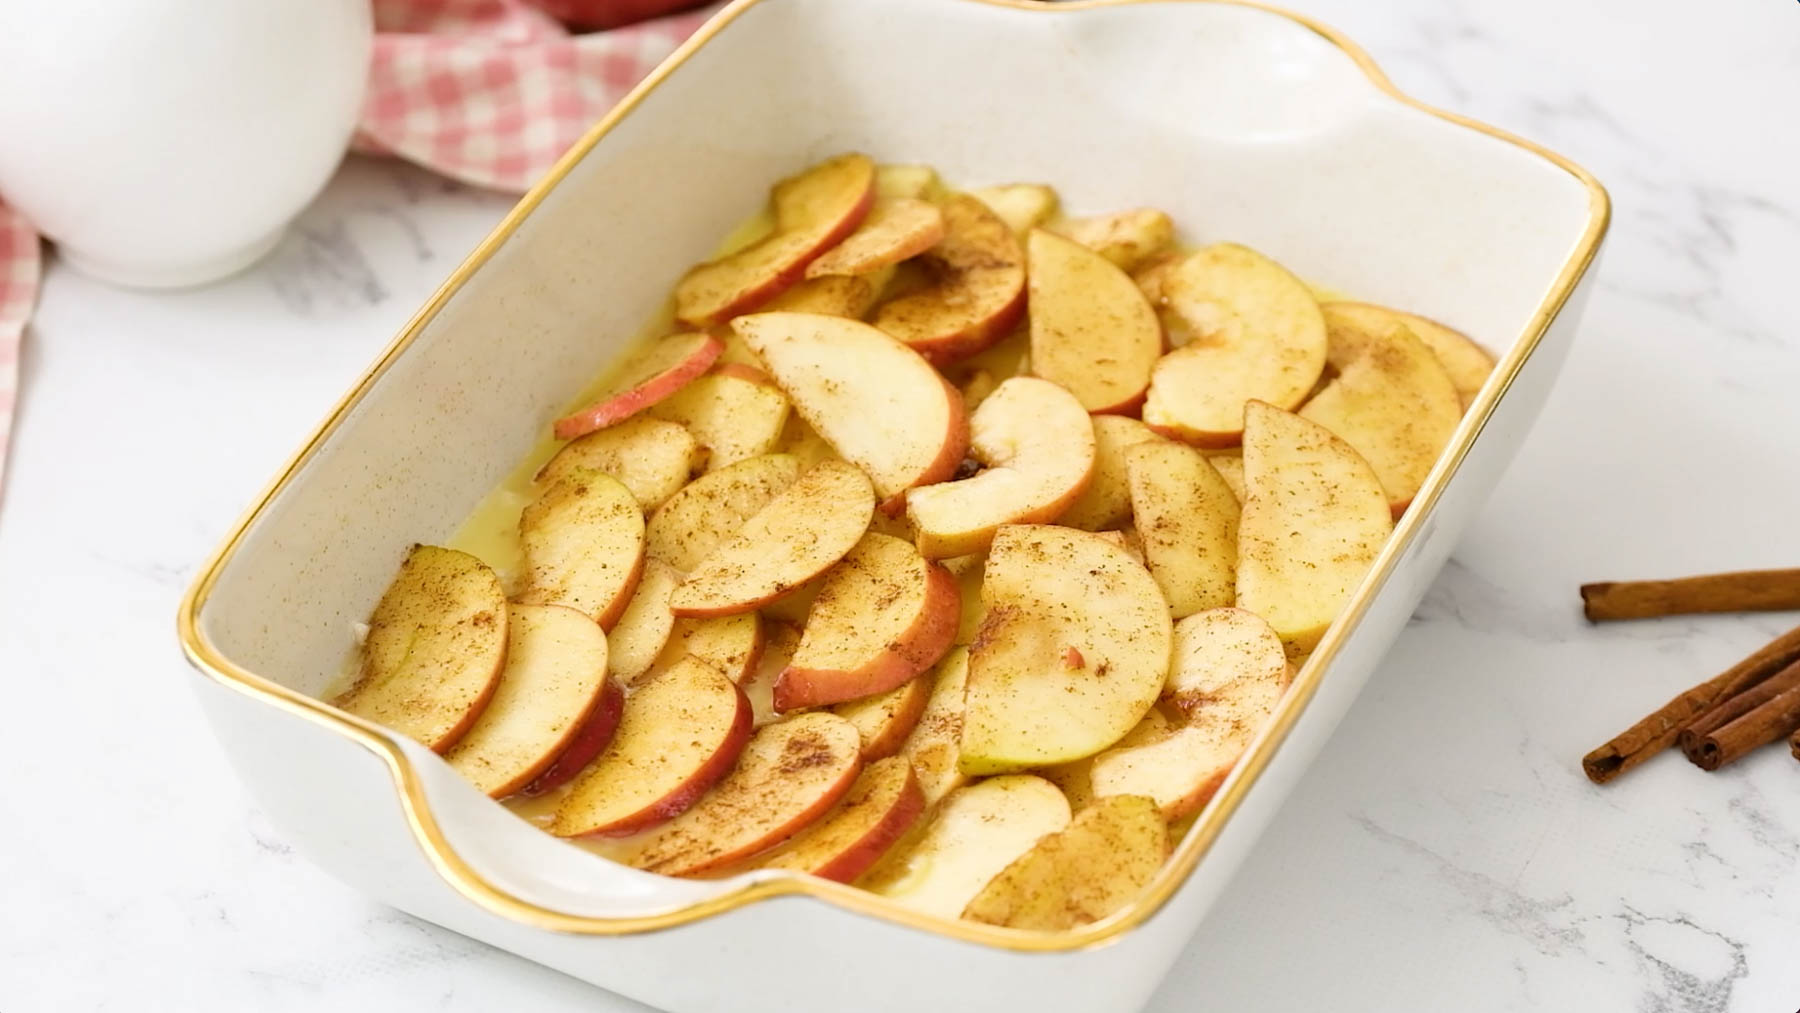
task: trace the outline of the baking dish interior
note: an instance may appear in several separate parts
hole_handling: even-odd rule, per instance
[[[675,278],[761,203],[771,181],[839,150],[935,165],[955,186],[1024,180],[1052,183],[1075,214],[1146,204],[1169,211],[1190,243],[1228,239],[1254,246],[1318,285],[1443,319],[1503,355],[1541,331],[1541,311],[1591,235],[1593,191],[1566,168],[1511,143],[1398,101],[1331,39],[1288,17],[1255,7],[1198,1],[1041,5],[974,0],[746,0],[728,9],[669,72],[628,103],[505,223],[412,325],[261,506],[197,595],[200,647],[228,677],[315,698],[340,674],[356,634],[410,543],[446,541],[469,511],[541,437],[550,421],[655,315]],[[600,919],[670,910],[737,889],[733,881],[683,883],[620,868],[545,836],[470,789],[425,749],[401,741],[447,844],[489,885],[539,906]],[[320,705],[313,710],[346,728],[370,728]],[[1494,400],[1486,397],[1462,430],[1469,439]]]

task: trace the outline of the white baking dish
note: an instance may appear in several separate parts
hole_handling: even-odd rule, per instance
[[[1584,171],[1542,149],[1400,97],[1361,52],[1322,26],[1256,6],[1187,0],[1049,5],[1008,0],[740,0],[715,19],[579,144],[450,278],[293,461],[196,582],[179,620],[200,697],[232,759],[287,837],[336,876],[406,911],[642,1000],[677,1011],[1015,1009],[1044,1013],[1137,1009],[1379,661],[1536,417],[1567,350],[1609,211],[1604,190]],[[409,543],[444,540],[657,308],[673,279],[760,201],[770,180],[845,149],[936,165],[958,185],[1040,178],[1056,185],[1076,212],[1148,204],[1168,209],[1194,242],[1229,238],[1261,249],[1316,283],[1444,319],[1500,353],[1500,365],[1357,597],[1300,674],[1282,710],[1141,902],[1106,921],[1069,934],[1045,935],[925,918],[848,887],[772,871],[713,882],[672,881],[614,865],[534,830],[471,788],[429,751],[317,701]]]

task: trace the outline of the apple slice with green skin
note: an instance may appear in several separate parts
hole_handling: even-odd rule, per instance
[[[588,406],[556,421],[552,429],[557,439],[570,440],[618,423],[669,397],[706,372],[720,356],[724,346],[718,339],[702,332],[687,332],[662,338],[641,349],[622,364],[608,390]]]
[[[788,666],[800,642],[801,632],[797,626],[782,621],[766,620],[762,624],[764,632],[762,649],[756,668],[746,678],[739,680],[739,687],[744,692],[752,707],[754,725],[759,728],[778,720],[780,716],[774,707],[774,688],[780,673]]]
[[[961,736],[959,764],[966,774],[981,775],[1072,761],[1108,748],[1138,723],[1157,700],[1169,666],[1172,634],[1169,608],[1151,575],[1124,549],[1100,535],[1057,526],[1017,525],[1000,529],[986,565],[982,592],[985,614],[970,653],[966,706]]]
[[[1089,776],[1096,797],[1122,795],[1154,798],[1165,819],[1177,820],[1197,812],[1212,797],[1244,752],[1271,718],[1293,676],[1281,639],[1266,621],[1240,608],[1226,608],[1197,613],[1176,624],[1176,654],[1164,692],[1172,707],[1184,716],[1187,723],[1150,742],[1125,743],[1094,758]]]
[[[868,477],[847,462],[824,461],[805,472],[696,565],[671,596],[671,610],[680,617],[725,616],[751,611],[795,590],[836,564],[856,545],[868,527],[875,505],[875,494]]]
[[[639,582],[619,620],[608,634],[609,672],[624,685],[631,685],[650,670],[668,642],[676,623],[668,605],[669,596],[681,580],[681,575],[667,564],[655,559],[647,559]]]
[[[888,301],[876,313],[874,325],[910,346],[939,366],[974,354],[1002,339],[1020,318],[1025,308],[1025,256],[1015,232],[980,201],[964,194],[948,199],[942,208],[945,226],[944,238],[923,257],[931,281],[924,288]]]
[[[1162,286],[1169,308],[1194,333],[1194,339],[1162,357],[1155,367],[1142,419],[1156,430],[1201,447],[1230,447],[1241,442],[1245,402],[1258,399],[1288,410],[1297,408],[1313,390],[1326,365],[1327,335],[1323,316],[1307,285],[1270,259],[1236,244],[1215,244],[1187,256]]]
[[[472,726],[444,756],[447,762],[480,790],[496,798],[506,797],[531,783],[563,753],[594,715],[611,720],[613,727],[601,726],[593,733],[610,740],[624,695],[620,686],[607,677],[607,638],[587,615],[561,606],[514,605],[510,611],[507,659],[495,694]],[[609,696],[613,706],[602,706]]]
[[[918,548],[928,558],[939,559],[983,551],[1003,524],[1048,522],[1057,518],[1088,487],[1095,466],[1095,427],[1078,401],[1062,387],[1043,379],[1016,376],[1003,382],[971,416],[969,455],[987,469],[968,478],[915,489],[907,497],[908,513],[918,531]]]
[[[508,646],[508,605],[500,580],[490,568],[470,554],[434,546],[414,545],[375,608],[363,646],[361,668],[355,685],[333,702],[346,712],[395,730],[442,754],[473,725],[497,689]]]
[[[1238,529],[1237,604],[1269,621],[1294,655],[1311,650],[1359,586],[1393,529],[1388,499],[1371,466],[1348,444],[1315,422],[1254,400],[1247,406],[1243,460],[1246,491]]]
[[[1130,520],[1132,507],[1125,452],[1139,444],[1162,441],[1162,437],[1136,419],[1114,415],[1098,415],[1092,419],[1096,446],[1096,462],[1091,482],[1057,519],[1057,523],[1084,530],[1097,531],[1116,528]]]
[[[521,585],[514,599],[522,604],[562,604],[589,615],[605,630],[611,630],[623,612],[640,578],[645,555],[645,519],[634,495],[616,479],[591,469],[573,469],[542,491],[520,514],[520,542],[523,560]]]
[[[964,919],[1012,928],[1044,932],[1064,931],[1096,922],[1120,910],[1137,898],[1161,869],[1171,849],[1169,830],[1154,801],[1141,796],[1115,796],[1102,799],[1076,815],[1066,829],[1045,836],[987,883],[961,913]]]
[[[759,615],[751,613],[709,618],[680,618],[675,620],[669,639],[651,670],[652,675],[686,657],[702,661],[741,686],[757,671],[767,643]]]
[[[850,722],[857,728],[862,740],[862,754],[866,763],[893,756],[898,753],[920,721],[935,682],[927,676],[921,676],[887,692],[833,706],[832,712]]]
[[[1163,351],[1162,328],[1153,309],[1131,278],[1106,258],[1079,243],[1042,229],[1033,229],[1028,238],[1030,349],[1032,373],[1067,388],[1089,413],[1125,413],[1140,407],[1149,387],[1151,373]]]
[[[892,757],[868,763],[844,797],[830,813],[754,863],[757,868],[787,869],[849,884],[870,868],[913,827],[924,813],[925,801],[912,767],[903,757]]]
[[[551,833],[564,837],[591,835],[623,836],[647,829],[680,814],[732,769],[751,734],[750,706],[733,682],[703,662],[688,657],[666,669],[637,689],[628,700],[613,740],[571,786],[550,823]]]
[[[903,685],[936,664],[951,647],[960,613],[960,594],[955,579],[941,567],[924,559],[911,543],[870,531],[826,574],[805,624],[802,640],[791,663],[775,684],[775,706],[781,711],[840,703],[883,693]]]
[[[661,827],[629,861],[634,867],[671,876],[691,876],[712,871],[747,858],[784,841],[824,816],[850,789],[861,769],[857,731],[846,722],[826,712],[811,712],[773,723],[755,732],[739,758],[735,769],[686,811]]]
[[[684,426],[709,451],[708,470],[716,470],[772,451],[779,441],[791,409],[785,394],[762,371],[743,364],[729,364],[699,378],[650,410],[652,415]]]
[[[988,186],[970,191],[967,195],[979,201],[989,209],[1012,231],[1020,236],[1052,219],[1059,206],[1059,197],[1054,189],[1042,184],[1017,183]]]
[[[1008,775],[992,778],[955,790],[945,797],[932,820],[909,846],[894,849],[869,873],[862,886],[909,908],[944,918],[956,918],[986,884],[1045,835],[1065,829],[1072,816],[1063,794],[1047,780],[1029,775]]]
[[[579,438],[561,448],[533,479],[540,488],[553,484],[576,468],[594,469],[612,476],[626,486],[646,512],[654,510],[706,468],[708,451],[687,428],[677,423],[646,416],[639,416]]]
[[[1393,517],[1402,516],[1453,435],[1464,412],[1461,400],[1447,372],[1431,349],[1405,326],[1396,325],[1386,332],[1368,331],[1328,315],[1334,359],[1342,361],[1337,373],[1297,412],[1300,416],[1327,428],[1355,448],[1370,464],[1387,493]]]
[[[1138,208],[1129,210],[1066,221],[1053,226],[1052,230],[1094,251],[1127,272],[1136,271],[1172,248],[1174,241],[1173,222],[1166,213],[1155,209]]]
[[[732,326],[764,361],[802,418],[843,458],[869,475],[888,512],[896,512],[908,489],[948,479],[960,463],[969,440],[969,424],[959,393],[920,356],[877,328],[841,317],[791,313],[761,313],[737,319]]]
[[[646,522],[646,554],[685,574],[738,530],[746,520],[757,513],[798,477],[802,468],[794,457],[784,454],[772,454],[749,459],[703,475],[672,496]]]
[[[777,184],[771,194],[776,227],[770,235],[742,250],[693,268],[676,284],[676,318],[690,326],[713,326],[752,309],[801,279],[808,263],[855,231],[868,213],[874,198],[875,168],[866,155],[839,155]]]
[[[1158,440],[1133,447],[1126,453],[1132,510],[1147,566],[1177,619],[1208,609],[1229,606],[1234,601],[1239,502],[1224,479],[1198,450],[1178,443]]]
[[[1078,813],[1092,804],[1096,798],[1092,783],[1092,768],[1097,758],[1115,750],[1160,741],[1172,733],[1171,724],[1159,709],[1153,708],[1146,713],[1144,719],[1122,738],[1108,751],[1068,763],[1039,768],[1032,772],[1049,780],[1061,789],[1074,811]]]
[[[935,246],[946,234],[942,211],[930,201],[906,198],[877,200],[859,228],[834,247],[809,264],[806,270],[806,278],[860,275],[921,254]]]
[[[901,749],[901,754],[911,761],[928,805],[934,805],[950,792],[968,783],[969,777],[962,772],[959,762],[969,656],[967,649],[959,647],[951,651],[932,672],[922,679],[930,682],[931,689],[924,709]]]
[[[919,164],[885,164],[877,166],[876,181],[877,196],[886,198],[936,199],[942,189],[938,173],[930,166]]]
[[[1449,376],[1465,409],[1479,392],[1494,367],[1494,359],[1487,351],[1464,334],[1428,318],[1372,304],[1348,302],[1325,302],[1321,306],[1329,329],[1348,328],[1367,333],[1385,334],[1400,326],[1409,330],[1431,349]],[[1335,340],[1329,354],[1332,366],[1341,370],[1345,364],[1346,354],[1354,350]]]

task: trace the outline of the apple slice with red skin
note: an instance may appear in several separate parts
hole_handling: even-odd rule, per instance
[[[608,676],[602,694],[567,745],[539,775],[517,793],[524,796],[539,796],[554,790],[571,781],[609,745],[616,732],[623,713],[625,694],[622,683],[616,678]]]
[[[1067,388],[1089,413],[1126,414],[1140,407],[1148,390],[1152,371],[1163,351],[1162,329],[1156,314],[1143,293],[1124,271],[1099,253],[1075,241],[1042,229],[1033,229],[1028,238],[1029,276],[1030,358],[1033,373]]]
[[[741,363],[732,363],[717,367],[650,410],[658,418],[681,424],[709,451],[707,470],[715,470],[770,452],[779,441],[790,412],[789,400],[762,370]]]
[[[981,201],[964,194],[947,200],[942,209],[946,230],[943,239],[921,258],[932,281],[925,288],[889,301],[877,311],[873,323],[940,366],[973,355],[1006,336],[1025,310],[1025,256],[1017,235]]]
[[[900,750],[921,719],[935,683],[929,676],[920,676],[890,691],[862,699],[836,704],[831,710],[856,726],[862,738],[862,754],[865,762],[872,762],[892,756]]]
[[[903,757],[890,757],[869,763],[834,810],[753,864],[759,868],[789,869],[844,883],[852,882],[871,867],[917,823],[925,808],[925,800],[912,765]]]
[[[796,479],[802,470],[799,462],[788,454],[773,454],[752,458],[706,474],[681,489],[652,514],[646,524],[646,554],[684,572],[689,571]]]
[[[556,421],[552,430],[556,439],[571,440],[618,423],[670,396],[707,371],[719,357],[724,347],[720,340],[702,332],[686,332],[665,337],[640,350],[620,367],[615,380],[605,393],[588,406]]]
[[[622,615],[640,578],[645,556],[645,521],[635,496],[619,481],[594,469],[574,469],[546,488],[520,514],[520,540],[523,556],[521,583],[514,600],[524,604],[556,604],[575,608],[593,618],[605,630],[610,630]]]
[[[645,512],[651,512],[707,468],[708,450],[682,424],[640,415],[579,438],[563,446],[533,478],[538,487],[547,487],[576,468],[590,468],[614,476],[632,492]]]
[[[669,639],[651,672],[664,668],[687,656],[702,661],[741,686],[758,669],[765,647],[765,638],[760,618],[754,611],[730,616],[676,619]]]
[[[928,200],[902,199],[877,200],[866,218],[856,231],[808,265],[805,276],[809,279],[837,275],[859,275],[925,253],[943,238],[946,229],[942,210]]]

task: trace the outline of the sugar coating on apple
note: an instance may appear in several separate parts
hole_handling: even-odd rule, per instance
[[[646,522],[646,554],[684,573],[693,568],[794,481],[801,472],[800,462],[788,454],[773,454],[752,458],[706,474],[684,487],[660,507]]]
[[[1077,814],[1065,829],[1048,834],[989,881],[964,909],[963,919],[1030,931],[1065,931],[1096,922],[1128,906],[1156,876],[1171,849],[1169,830],[1154,801],[1141,796],[1114,796],[1100,800]]]
[[[861,540],[875,508],[875,493],[868,478],[860,470],[844,462],[825,461],[809,469],[703,558],[671,596],[671,609],[679,616],[720,616],[750,611],[797,589],[838,562]]]
[[[634,495],[618,480],[592,469],[574,469],[546,488],[520,514],[522,574],[515,600],[524,604],[551,604],[568,606],[588,615],[609,631],[622,614],[640,578],[645,554],[645,520]]]
[[[1273,406],[1254,401],[1247,407],[1243,458],[1246,495],[1240,518],[1238,539],[1237,604],[1267,620],[1286,643],[1290,655],[1311,650],[1361,584],[1393,529],[1387,496],[1370,465],[1351,446],[1321,426]]]
[[[588,406],[556,421],[553,430],[556,439],[573,439],[618,423],[671,396],[710,368],[723,351],[723,344],[716,338],[701,332],[689,332],[664,337],[641,349],[622,363],[606,390]]]
[[[447,762],[480,790],[496,798],[507,796],[529,784],[558,758],[600,703],[609,685],[618,694],[618,687],[607,680],[607,638],[589,616],[561,606],[514,605],[510,612],[507,657],[496,691],[476,721],[445,755]],[[610,711],[615,724],[618,712]]]
[[[668,604],[669,597],[682,576],[667,564],[655,559],[647,559],[638,584],[618,621],[607,634],[610,673],[624,685],[630,685],[647,673],[668,642],[676,623]]]
[[[1141,542],[1144,560],[1168,602],[1172,615],[1178,619],[1204,610],[1232,605],[1234,597],[1240,503],[1226,482],[1200,452],[1189,446],[1168,441],[1153,441],[1127,450],[1128,477],[1135,527]]]
[[[473,555],[435,546],[414,545],[370,617],[357,682],[333,703],[347,712],[397,731],[440,753],[451,747],[473,724],[496,690],[507,652],[509,636],[508,605],[501,582],[493,571]]]
[[[650,410],[655,416],[682,425],[708,450],[708,469],[716,470],[775,450],[791,410],[786,396],[759,369],[736,363],[718,367]]]
[[[755,862],[757,868],[786,869],[846,883],[856,880],[904,837],[924,813],[925,801],[911,764],[901,756],[868,762],[850,789],[831,812]]]
[[[901,754],[911,761],[928,805],[934,805],[952,791],[968,783],[968,776],[962,772],[959,762],[969,656],[967,649],[959,647],[951,651],[930,674],[921,678],[931,683],[930,694],[918,721],[901,748]]]
[[[562,447],[533,478],[540,487],[551,485],[577,468],[596,470],[616,478],[631,492],[645,512],[654,510],[706,468],[708,451],[686,427],[675,422],[641,415],[578,438]]]
[[[1116,528],[1130,520],[1132,507],[1125,452],[1140,444],[1164,439],[1139,420],[1117,415],[1098,415],[1092,419],[1096,448],[1095,468],[1089,484],[1057,519],[1058,524],[1090,531],[1098,531]]]
[[[1156,430],[1202,447],[1233,447],[1241,441],[1245,403],[1257,399],[1288,410],[1296,409],[1314,388],[1326,365],[1327,337],[1323,315],[1308,286],[1273,261],[1243,246],[1216,243],[1184,258],[1162,285],[1168,308],[1196,337],[1161,358],[1155,367],[1142,419]]]
[[[732,327],[766,363],[804,421],[842,458],[867,473],[884,503],[897,501],[911,488],[944,480],[954,473],[968,445],[969,424],[959,393],[919,355],[876,327],[839,317],[793,313],[763,313],[736,319]]]
[[[1028,238],[1030,347],[1032,373],[1068,389],[1089,413],[1124,413],[1140,407],[1163,348],[1162,327],[1151,305],[1131,278],[1111,261],[1080,243],[1042,229],[1033,229]]]
[[[941,567],[923,558],[910,542],[870,531],[826,574],[805,623],[803,637],[791,663],[775,684],[775,704],[781,711],[840,703],[884,693],[902,686],[937,663],[951,647],[961,609],[959,588],[954,578]]]
[[[943,214],[937,205],[925,200],[906,198],[878,199],[858,229],[807,266],[806,278],[816,278],[837,275],[859,275],[924,253],[942,240],[946,230]]]
[[[753,734],[732,772],[689,809],[660,828],[630,860],[635,867],[667,875],[691,876],[722,868],[777,845],[826,815],[851,787],[861,769],[858,735],[848,723],[826,712],[810,712],[766,726]]]
[[[714,326],[758,306],[801,279],[809,262],[853,232],[866,216],[874,200],[875,167],[865,155],[850,154],[834,157],[776,185],[772,193],[775,230],[749,247],[691,269],[677,284],[675,292],[677,319],[691,326]]]
[[[612,741],[569,788],[549,826],[552,833],[565,837],[591,835],[621,836],[648,829],[683,812],[732,769],[751,734],[750,707],[734,683],[708,665],[693,659],[682,659],[631,693]]]
[[[985,614],[971,649],[959,762],[965,774],[982,775],[1072,761],[1109,747],[1138,723],[1157,700],[1167,673],[1172,647],[1170,610],[1151,575],[1122,548],[1100,535],[1056,526],[1016,525],[1002,528],[993,541],[982,589]],[[1071,646],[1080,654],[1079,667],[1068,664]]]
[[[949,198],[942,207],[945,236],[925,255],[930,283],[920,290],[891,299],[877,311],[873,324],[940,365],[971,356],[1005,337],[1025,310],[1025,257],[1016,233],[981,202],[965,194]]]
[[[1165,212],[1147,207],[1069,220],[1052,226],[1052,230],[1096,252],[1127,272],[1138,270],[1169,250],[1174,244],[1174,224]]]
[[[1057,192],[1047,185],[1032,183],[1016,183],[987,186],[970,191],[968,195],[982,203],[1014,233],[1021,236],[1051,219],[1057,212],[1060,202]]]
[[[760,617],[753,612],[734,615],[703,618],[678,618],[661,653],[652,667],[652,673],[684,659],[698,660],[708,665],[742,687],[758,671],[766,646],[766,637]]]
[[[863,758],[867,763],[892,756],[900,751],[921,719],[935,683],[931,678],[921,676],[885,693],[834,705],[832,711],[856,727],[861,737]]]
[[[1449,376],[1465,409],[1480,391],[1494,367],[1494,359],[1484,348],[1464,334],[1429,318],[1368,303],[1326,302],[1321,305],[1329,329],[1341,326],[1376,333],[1387,333],[1397,326],[1406,328],[1429,346]],[[1330,353],[1332,367],[1342,369],[1341,354],[1350,350],[1341,344]]]
[[[927,558],[940,559],[983,551],[1001,525],[1054,521],[1086,488],[1094,471],[1096,448],[1093,423],[1076,398],[1054,382],[1030,377],[1015,377],[1005,381],[971,414],[969,456],[986,469],[970,477],[913,490],[907,497],[908,514],[918,531],[918,547]]]

